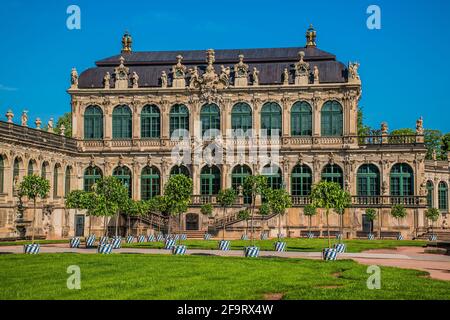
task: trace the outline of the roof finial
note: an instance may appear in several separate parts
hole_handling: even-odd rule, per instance
[[[316,47],[316,38],[317,34],[315,29],[314,29],[312,24],[310,24],[310,26],[307,31],[306,34],[307,44],[306,42],[306,47]]]
[[[131,53],[132,51],[132,38],[128,31],[126,31],[122,38],[122,53]]]

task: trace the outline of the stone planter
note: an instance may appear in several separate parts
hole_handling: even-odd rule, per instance
[[[375,238],[374,234],[370,233],[368,235],[368,240],[374,240]]]
[[[267,240],[268,238],[268,236],[265,232],[261,234],[260,237],[261,240]]]
[[[152,235],[150,235],[147,237],[147,241],[150,242],[154,242],[155,241],[155,237],[152,233]]]
[[[139,237],[138,235],[138,241],[137,239],[138,243],[142,243],[146,242],[146,236],[144,235],[140,235]]]
[[[205,233],[203,239],[206,240],[210,240],[211,239],[211,235],[209,233]]]
[[[224,251],[229,251],[230,247],[230,241],[225,240],[221,240],[220,242],[219,240],[219,250]]]
[[[400,232],[397,236],[397,240],[402,241],[400,240],[404,240],[404,239],[401,233]]]
[[[95,235],[89,235],[86,239],[86,248],[94,247],[95,242],[96,238]]]
[[[183,241],[187,240],[187,235],[185,234],[181,234],[179,238],[182,242]]]
[[[346,250],[346,245],[342,243],[338,243],[340,244],[334,244],[333,247],[336,251],[338,253],[344,253]]]
[[[241,237],[241,240],[248,240],[248,235],[247,234],[243,234]]]
[[[133,243],[135,239],[135,237],[131,235],[129,235],[128,237],[127,235],[126,242],[126,243],[130,244],[128,243]]]
[[[103,244],[107,244],[109,242],[109,238],[105,236],[102,236],[99,241],[99,245]]]
[[[121,247],[122,240],[121,237],[114,237],[111,241],[112,248],[115,249],[120,249]]]
[[[98,251],[96,251],[100,254],[111,254],[113,249],[113,248],[112,244],[107,243],[105,244],[100,244],[98,247]]]
[[[312,233],[308,233],[307,236],[308,239],[313,239],[314,238],[314,234]]]
[[[71,239],[70,240],[70,248],[79,248],[80,246],[81,241],[79,237],[75,237]]]
[[[253,257],[255,258],[259,256],[260,249],[258,248],[260,247],[252,246],[248,246],[250,247],[245,247],[244,251],[245,255],[245,257]]]
[[[274,244],[275,246],[275,250],[278,252],[284,252],[286,249],[286,242],[279,241]]]
[[[38,244],[25,244],[24,247],[24,253],[27,254],[38,254],[40,251],[40,245]]]
[[[435,234],[433,234],[429,236],[429,241],[437,241],[438,239],[437,235]]]
[[[325,248],[324,250],[323,248],[322,256],[323,260],[329,261],[333,261],[337,259],[337,251],[333,248]]]
[[[167,250],[171,250],[174,246],[175,248],[176,241],[173,239],[167,239],[165,242],[165,246],[163,247]]]
[[[177,245],[172,247],[172,254],[175,255],[185,255],[187,249],[185,245]]]
[[[336,234],[336,239],[338,240],[342,240],[343,239],[343,235],[339,233],[340,234]]]
[[[158,234],[156,238],[156,241],[159,242],[164,241],[164,235],[162,234]]]

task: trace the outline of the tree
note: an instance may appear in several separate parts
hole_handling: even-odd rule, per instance
[[[65,129],[65,136],[68,137],[72,137],[72,113],[70,112],[65,113],[65,114],[58,118],[55,130],[56,135],[61,133],[61,125],[64,125]]]
[[[128,188],[119,180],[116,177],[111,176],[107,177],[104,177],[98,181],[93,185],[93,191],[97,196],[97,205],[93,211],[97,213],[98,216],[104,216],[104,235],[107,236],[106,220],[108,216],[116,215],[116,222],[115,235],[118,236],[118,227],[120,211],[127,208],[129,196],[128,193]]]
[[[433,233],[434,235],[434,223],[439,219],[440,215],[440,213],[438,209],[436,208],[429,208],[429,209],[425,211],[425,215],[427,219],[431,220],[432,235]]]
[[[83,190],[72,190],[66,198],[65,202],[67,209],[83,210],[87,210],[86,212],[89,217],[89,227],[88,232],[91,236],[91,225],[92,227],[91,218],[92,214],[91,210],[95,207],[96,201],[96,197],[95,193],[91,192],[87,192]]]
[[[26,196],[28,199],[33,201],[33,208],[32,231],[32,244],[34,244],[35,229],[36,211],[36,204],[37,198],[41,198],[41,199],[45,198],[48,194],[50,190],[50,185],[49,181],[39,176],[35,175],[24,176],[24,180],[20,183],[18,193],[19,191],[19,196]]]
[[[130,217],[132,216],[139,217],[139,218],[143,216],[148,214],[149,208],[149,202],[147,201],[137,201],[129,198],[127,201],[127,204],[123,212],[127,217],[128,222],[127,227],[127,236],[131,235],[130,234],[131,226],[131,221]]]
[[[247,235],[248,227],[248,221],[250,217],[250,211],[247,209],[245,209],[238,212],[238,218],[246,221],[246,224],[245,235]]]
[[[343,235],[343,229],[344,219],[345,209],[349,207],[351,203],[351,197],[349,193],[341,189],[341,194],[337,199],[337,201],[335,207],[335,211],[339,216],[340,234]],[[339,240],[342,241],[342,239]]]
[[[364,124],[364,118],[362,106],[358,108],[357,120],[357,124],[358,136],[361,137],[368,136],[370,135],[372,131],[371,127]]]
[[[186,176],[182,174],[171,176],[165,187],[164,197],[166,204],[167,212],[169,216],[168,225],[168,231],[169,235],[170,233],[171,216],[178,216],[183,213],[186,212],[191,202],[191,197],[193,190],[193,182],[191,178]]]
[[[400,128],[402,129],[398,129],[391,131],[390,135],[395,136],[411,135],[415,135],[416,133],[413,129],[409,128]]]
[[[376,220],[377,218],[376,210],[373,208],[368,208],[367,210],[366,208],[365,215],[366,219],[372,222]],[[381,240],[381,224],[379,224],[379,236]]]
[[[328,245],[330,249],[331,247],[330,233],[329,226],[329,214],[331,209],[340,210],[343,208],[348,207],[350,203],[346,203],[349,199],[347,192],[343,192],[342,188],[338,183],[325,181],[322,181],[317,184],[313,186],[310,197],[312,205],[317,208],[325,209],[326,217],[327,230],[328,240]]]
[[[403,205],[399,204],[394,206],[393,206],[391,210],[391,216],[397,219],[398,225],[399,229],[400,227],[400,219],[406,217],[407,213],[407,212]]]
[[[312,217],[316,215],[317,213],[316,207],[315,207],[311,205],[306,205],[304,209],[304,215],[308,217],[308,232],[311,233],[311,231]]]
[[[228,188],[230,189],[220,190],[218,195],[217,197],[217,201],[223,209],[223,223],[222,240],[225,240],[225,221],[226,211],[227,207],[231,207],[235,202],[237,197],[235,190],[232,188]]]
[[[441,153],[444,161],[445,160],[448,158],[448,152],[450,152],[450,133],[448,133],[442,136],[442,151]]]
[[[252,198],[251,215],[251,240],[253,246],[254,244],[254,215],[256,204],[256,200],[257,196],[263,195],[267,188],[267,177],[260,175],[254,176],[249,176],[245,178],[243,185],[244,194]]]
[[[443,159],[442,155],[443,147],[443,139],[441,131],[437,130],[426,129],[425,131],[424,129],[424,140],[426,148],[427,148],[426,159],[431,160],[433,157],[433,153],[437,154],[437,159]]]
[[[268,199],[271,210],[271,212],[280,216],[278,220],[278,235],[281,236],[281,217],[285,215],[287,220],[286,209],[292,207],[292,203],[291,198],[288,192],[284,189],[277,189],[271,191]],[[286,229],[288,224],[286,220]]]
[[[201,206],[200,210],[202,214],[208,216],[208,217],[212,215],[213,209],[213,205],[212,207],[211,203],[206,203]]]

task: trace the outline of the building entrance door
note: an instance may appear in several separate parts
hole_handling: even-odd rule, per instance
[[[186,216],[186,230],[199,230],[199,218],[198,214],[190,213],[189,212]]]
[[[373,222],[367,218],[367,217],[364,213],[362,216],[362,222],[363,232],[372,233],[373,229]]]
[[[75,236],[78,237],[83,237],[84,235],[85,217],[84,215],[75,215]]]

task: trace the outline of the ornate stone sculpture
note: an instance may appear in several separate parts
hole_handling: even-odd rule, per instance
[[[423,118],[421,117],[417,120],[416,125],[416,134],[419,135],[423,135],[424,133],[423,122]]]
[[[28,120],[28,116],[27,112],[29,112],[25,110],[22,112],[21,121],[21,125],[25,127],[28,127],[28,123],[27,125]]]
[[[103,80],[104,89],[110,89],[110,81],[111,77],[109,72],[106,72],[106,73]]]
[[[229,86],[230,80],[230,74],[231,72],[230,67],[224,67],[222,64],[221,69],[221,73],[219,77],[220,81],[224,83],[226,85],[224,86]]]
[[[298,54],[300,58],[299,63],[298,61],[295,65],[295,84],[298,85],[305,85],[309,84],[310,64],[304,61],[305,52],[301,51]]]
[[[60,129],[60,134],[61,136],[65,136],[65,132],[66,128],[64,124],[61,124]]]
[[[235,76],[235,80],[234,85],[237,87],[244,87],[248,85],[248,72],[249,66],[243,62],[244,58],[244,57],[243,53],[238,56],[239,58],[239,63],[235,64],[234,68]]]
[[[76,68],[72,68],[71,75],[71,88],[76,89],[74,88],[78,88],[78,74]]]
[[[164,71],[162,71],[161,74],[161,87],[163,88],[167,88],[168,86],[168,80],[167,73]]]
[[[5,115],[7,119],[8,124],[9,123],[13,123],[13,120],[14,114],[10,108]]]
[[[348,67],[348,82],[351,83],[359,83],[361,82],[360,77],[358,73],[358,71],[360,64],[356,62],[352,63],[353,62],[349,62]]]
[[[254,86],[258,86],[259,84],[259,72],[255,66],[253,69],[252,76],[253,84]]]
[[[122,38],[122,53],[131,53],[132,51],[132,38],[130,34],[126,31]]]
[[[388,124],[386,122],[382,122],[381,125],[381,133],[384,134],[388,134]]]
[[[41,128],[42,120],[41,122],[40,118],[36,118],[35,122],[36,128],[36,129],[40,130]]]
[[[172,71],[173,77],[172,87],[177,88],[185,88],[186,84],[185,78],[186,68],[187,67],[182,64],[183,57],[179,54],[176,58],[177,60],[177,64],[172,67]]]
[[[133,88],[138,88],[139,86],[138,84],[139,78],[138,74],[134,71],[131,77],[132,85]]]
[[[114,73],[114,77],[115,89],[127,89],[129,84],[128,85],[129,79],[129,68],[124,66],[124,61],[126,60],[122,57],[120,57],[120,64],[117,68],[116,66]]]
[[[196,84],[199,82],[200,76],[199,78],[198,68],[196,66],[193,68],[189,69],[190,78],[189,87],[191,88],[195,88]]]
[[[311,23],[310,26],[307,31],[306,34],[306,38],[307,42],[306,43],[306,47],[316,47],[316,38],[317,34]]]
[[[47,131],[51,133],[55,132],[54,131],[54,125],[53,118],[50,118],[48,122]]]
[[[283,74],[283,85],[289,85],[289,73],[288,68],[285,68]]]
[[[313,76],[314,82],[314,84],[319,84],[319,70],[317,66],[314,66]]]

